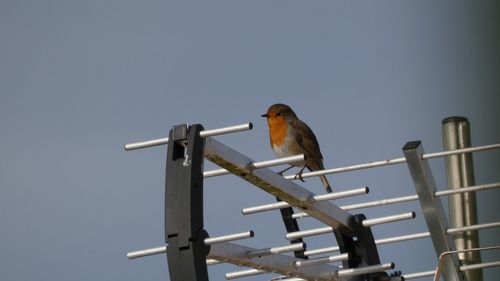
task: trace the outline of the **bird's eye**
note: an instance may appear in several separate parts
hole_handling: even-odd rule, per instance
[[[275,116],[281,116],[281,113],[279,112],[275,114],[277,115]]]

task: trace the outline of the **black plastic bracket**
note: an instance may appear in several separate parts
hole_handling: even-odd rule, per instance
[[[165,196],[165,240],[168,244],[167,251],[167,257],[171,281],[208,281],[208,275],[206,261],[206,257],[209,252],[210,248],[204,244],[204,240],[208,237],[208,233],[204,230],[203,213],[203,163],[204,141],[199,134],[203,127],[198,124],[195,125],[177,125],[170,131],[166,165]]]
[[[297,220],[292,217],[294,213],[293,208],[291,207],[286,207],[288,208],[284,208],[280,209],[281,216],[286,229],[287,233],[294,232],[296,232],[300,230]],[[308,257],[304,255],[305,249],[306,251],[306,247],[305,245],[303,250],[294,251],[294,256],[297,258],[304,259],[308,259]],[[290,241],[291,244],[300,243],[304,243],[302,238],[298,238]],[[279,202],[283,201],[277,197],[275,198]]]
[[[374,240],[373,235],[370,228],[364,227],[361,221],[367,218],[362,214],[358,214],[353,216],[354,235],[352,236],[340,233],[335,231],[334,233],[337,239],[338,245],[339,243],[340,252],[344,253],[348,253],[351,255],[350,259],[343,264],[343,268],[354,268],[363,266],[379,264],[380,262],[377,249]]]
[[[345,269],[380,264],[379,254],[377,249],[371,229],[362,225],[362,221],[367,217],[363,214],[357,214],[352,217],[354,221],[353,222],[354,231],[349,235],[334,231],[335,236],[341,253],[349,253],[350,257],[348,261],[343,262],[343,268]],[[365,281],[384,281],[392,280],[390,281],[402,280],[401,277],[395,275],[389,276],[384,272],[379,272],[370,274],[357,276],[348,280]]]

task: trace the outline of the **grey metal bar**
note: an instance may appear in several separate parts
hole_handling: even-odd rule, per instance
[[[328,227],[324,227],[311,229],[299,231],[287,233],[286,235],[286,239],[291,240],[293,240],[306,237],[314,236],[323,234],[332,233],[334,229],[332,227],[326,226]]]
[[[252,164],[255,169],[271,167],[286,164],[290,164],[303,161],[305,160],[305,156],[302,154],[298,155],[293,156],[280,158],[276,159],[257,162],[255,162]],[[205,171],[203,174],[205,179],[206,178],[213,177],[223,175],[230,174],[230,172],[224,169],[216,169],[218,170]]]
[[[212,245],[207,258],[215,259],[241,266],[256,268],[268,272],[274,272],[282,274],[286,276],[294,276],[306,279],[307,280],[315,280],[328,281],[326,280],[338,281],[339,279],[336,275],[339,268],[335,266],[326,264],[310,266],[301,268],[294,268],[293,265],[297,258],[281,254],[249,258],[246,253],[257,250],[256,249],[232,243],[222,243]]]
[[[242,210],[242,214],[245,215],[251,214],[268,211],[290,207],[290,204],[284,201],[280,201],[278,202],[261,205],[251,207],[243,208]]]
[[[204,242],[207,245],[211,245],[219,243],[227,242],[244,239],[253,237],[255,232],[251,231],[246,231],[248,232],[244,232],[233,234],[215,237],[210,237],[205,239]]]
[[[393,222],[415,218],[415,212],[406,213],[395,215],[383,217],[371,219],[366,219],[362,221],[363,226],[370,227],[375,225]],[[290,240],[294,240],[300,238],[330,233],[334,230],[332,227],[326,226],[328,227],[323,227],[301,231],[291,232],[286,234],[286,239]]]
[[[345,191],[334,192],[326,194],[318,195],[313,196],[312,200],[317,202],[337,199],[366,194],[370,191],[368,187],[359,188]],[[251,207],[249,207],[242,209],[242,213],[245,215],[261,212],[279,209],[290,207],[289,203],[282,201],[279,202],[262,205]]]
[[[299,213],[295,213],[292,215],[292,219],[300,219],[305,218],[310,216],[306,213],[302,212],[297,212]]]
[[[445,163],[448,186],[450,190],[458,189],[474,185],[474,172],[472,154],[467,152],[466,154],[454,155],[445,157]],[[475,192],[469,192],[450,196],[448,200],[449,212],[449,219],[451,227],[458,227],[477,224],[477,209]],[[470,126],[469,121],[463,117],[450,117],[443,120],[442,124],[443,140],[443,147],[445,151],[467,148],[471,147]],[[479,237],[477,231],[471,231],[453,237],[457,250],[475,248],[479,247]],[[481,259],[480,252],[469,252],[459,253],[458,257],[462,265],[481,263]],[[476,270],[465,273],[469,280],[482,281],[482,270]]]
[[[486,145],[481,146],[465,148],[460,149],[456,149],[448,151],[439,152],[423,154],[422,157],[423,160],[454,155],[483,151],[498,149],[500,148],[500,143],[496,144]]]
[[[350,277],[354,276],[367,274],[386,270],[393,269],[395,267],[394,263],[386,263],[384,264],[377,265],[362,267],[357,268],[343,269],[339,270],[337,275],[341,278]]]
[[[343,253],[345,254],[336,255],[323,258],[306,260],[299,260],[294,262],[294,267],[298,268],[301,267],[314,265],[321,264],[336,262],[349,260],[350,257],[348,253]]]
[[[340,251],[339,246],[331,246],[333,247],[328,247],[316,249],[304,251],[304,255],[307,256],[317,255],[322,254],[334,252]]]
[[[404,196],[395,198],[385,199],[367,202],[342,206],[341,207],[342,209],[347,210],[351,210],[363,208],[373,207],[391,204],[406,202],[411,201],[418,200],[418,196],[416,195],[411,195],[407,196]]]
[[[327,169],[311,172],[307,172],[302,174],[302,178],[306,178],[330,174],[348,172],[357,170],[366,169],[385,166],[405,163],[406,159],[403,157],[397,158],[385,160],[369,162],[342,167],[336,168]],[[494,144],[481,146],[455,150],[449,151],[430,153],[421,155],[421,158],[424,160],[441,157],[460,154],[467,153],[483,151],[496,149],[500,149],[500,143]],[[294,175],[288,175],[284,177],[291,180],[296,179]]]
[[[275,278],[273,278],[269,281],[308,281],[308,280],[301,278],[296,278],[294,277],[288,278],[285,276],[279,276]]]
[[[500,227],[500,222],[494,222],[492,223],[487,223],[474,225],[461,227],[451,228],[447,229],[445,233],[454,235],[452,234],[462,233],[467,231],[484,229],[489,228]]]
[[[305,243],[297,243],[293,244],[284,246],[274,247],[263,249],[254,250],[254,251],[247,253],[248,258],[249,257],[257,257],[282,253],[303,250],[305,249]]]
[[[437,191],[434,195],[438,197],[444,196],[448,196],[452,194],[457,194],[462,193],[479,191],[491,189],[500,187],[500,182],[496,182],[496,183],[485,184],[467,187],[465,187],[457,189],[452,189]]]
[[[495,267],[499,267],[500,265],[500,261],[495,261],[493,262],[488,262],[476,264],[472,264],[461,266],[460,265],[460,270],[463,271],[468,271],[480,269],[485,268]]]
[[[201,137],[207,137],[225,134],[243,131],[250,130],[254,127],[252,123],[246,123],[246,124],[214,129],[201,131],[200,134]],[[168,144],[169,138],[169,137],[139,142],[127,144],[123,148],[128,151],[132,150],[145,148],[162,145]]]
[[[248,231],[246,232],[214,237],[205,238],[204,243],[207,245],[214,245],[212,244],[227,242],[232,241],[249,238],[254,236],[254,231]],[[127,253],[127,257],[130,259],[134,259],[148,256],[162,254],[167,252],[167,246],[161,246],[159,247],[151,248]]]
[[[264,249],[256,249],[246,254],[249,258],[253,257],[276,254],[303,249],[305,243],[297,243],[295,244],[279,247],[275,247]],[[421,232],[423,233],[418,233],[393,237],[384,238],[375,240],[376,245],[380,245],[405,241],[431,237],[429,232]],[[133,259],[153,255],[162,254],[166,252],[166,246],[159,247],[136,251],[127,253],[128,259]],[[471,226],[464,228],[455,228],[447,230],[447,234],[451,234],[451,235],[469,230],[473,226],[476,230],[495,227],[500,227],[500,222],[496,222],[494,223],[488,223]],[[337,245],[332,247],[328,247],[310,250],[304,252],[304,256],[309,256],[329,253],[339,251],[339,247]],[[221,261],[208,259],[206,264],[210,265],[222,263]]]
[[[371,162],[352,165],[343,167],[327,169],[311,172],[302,173],[302,177],[305,178],[313,177],[317,176],[330,174],[347,172],[364,169],[386,166],[390,165],[401,164],[405,162],[405,157],[390,159],[389,160],[375,161]],[[296,179],[294,175],[288,175],[284,177],[291,180]]]
[[[415,186],[416,191],[432,240],[436,254],[439,258],[440,254],[454,249],[453,241],[446,235],[447,221],[444,210],[440,200],[435,198],[434,194],[436,187],[433,176],[427,161],[423,160],[421,156],[424,152],[423,146],[420,141],[408,142],[403,148],[408,168]],[[445,260],[444,276],[447,281],[453,281],[466,280],[463,274],[458,271],[458,267],[459,263],[457,257],[452,257]]]
[[[423,232],[412,234],[399,236],[384,238],[375,240],[375,245],[380,245],[399,242],[418,239],[430,237],[430,232]],[[483,229],[496,227],[500,227],[500,222],[495,222],[491,223],[487,223],[470,226],[464,227],[454,228],[450,228],[445,231],[449,235],[453,235],[464,232],[472,230],[479,230]],[[304,252],[305,256],[317,255],[322,254],[339,251],[339,246],[332,246],[318,249],[308,250]]]
[[[362,225],[366,227],[370,227],[372,226],[381,224],[394,222],[403,220],[414,219],[416,215],[415,212],[408,212],[410,213],[406,213],[395,215],[383,217],[380,218],[366,219],[362,221]]]
[[[399,236],[393,237],[384,238],[375,240],[375,245],[380,245],[392,243],[405,241],[431,237],[429,232],[421,232],[423,233],[419,233]],[[306,256],[310,256],[340,251],[338,246],[331,246],[333,247],[328,247],[310,250],[304,252],[305,257]]]
[[[357,209],[367,208],[387,205],[418,200],[418,195],[410,195],[392,198],[359,203],[342,206],[339,207],[346,211]],[[448,196],[454,194],[476,191],[480,191],[492,189],[500,187],[500,182],[494,182],[496,183],[485,184],[473,186],[450,190],[444,190],[436,191],[434,195],[437,197]],[[299,212],[292,215],[292,218],[297,219],[308,217],[306,213]]]
[[[205,146],[205,155],[207,159],[230,171],[236,175],[248,181],[267,192],[289,203],[293,206],[301,209],[325,224],[345,233],[349,233],[353,231],[352,222],[353,224],[352,215],[342,210],[335,205],[327,201],[317,202],[311,199],[314,195],[313,193],[291,181],[287,180],[280,176],[270,169],[266,168],[255,170],[248,164],[254,161],[237,151],[221,143],[213,138],[207,138]]]
[[[207,266],[210,266],[219,264],[224,263],[218,260],[212,259],[208,259],[206,260]]]
[[[168,144],[169,138],[167,137],[158,139],[151,140],[138,142],[134,143],[126,144],[124,147],[125,150],[128,151],[139,149],[156,146]]]
[[[420,278],[429,276],[433,276],[434,275],[436,271],[434,270],[430,270],[432,271],[416,272],[418,273],[403,274],[404,279],[407,280]]]
[[[430,236],[430,232],[420,232],[422,233],[417,233],[413,234],[405,235],[394,237],[384,238],[375,240],[376,245],[382,245],[392,243],[418,239],[431,237]]]
[[[245,277],[254,276],[256,275],[268,273],[267,271],[256,269],[247,269],[249,270],[245,270],[234,272],[230,272],[225,274],[225,278],[228,280],[231,280]]]
[[[159,247],[152,248],[136,251],[135,251],[127,253],[127,258],[130,259],[134,259],[148,256],[162,254],[166,253],[167,247],[168,246],[163,246]]]

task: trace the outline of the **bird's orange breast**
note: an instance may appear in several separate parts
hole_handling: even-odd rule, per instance
[[[287,127],[288,125],[285,119],[280,117],[276,117],[272,118],[268,118],[268,123],[270,135],[270,139],[271,145],[275,146],[279,146],[283,144],[287,135]]]

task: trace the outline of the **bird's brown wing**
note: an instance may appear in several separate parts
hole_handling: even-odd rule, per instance
[[[293,126],[296,131],[297,141],[299,145],[305,153],[306,157],[316,160],[318,167],[313,167],[318,169],[322,168],[322,163],[323,157],[320,151],[318,142],[316,137],[313,132],[308,126],[308,125],[298,119],[293,122]]]
[[[316,137],[310,128],[303,122],[298,119],[293,124],[295,130],[297,130],[296,134],[297,136],[297,143],[302,149],[306,153],[304,153],[308,159],[306,161],[306,166],[310,171],[323,170],[324,168],[322,155],[320,151],[319,145]],[[332,189],[325,175],[320,176],[321,181],[325,188],[326,192],[331,193]]]

